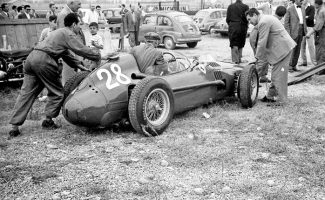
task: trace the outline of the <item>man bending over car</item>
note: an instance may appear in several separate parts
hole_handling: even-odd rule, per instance
[[[48,101],[45,110],[46,119],[42,123],[42,128],[59,128],[52,119],[58,116],[63,102],[63,87],[60,78],[61,71],[58,64],[58,59],[61,58],[72,68],[79,68],[84,70],[88,70],[82,66],[80,61],[75,58],[68,50],[72,51],[78,55],[82,56],[90,60],[97,61],[101,59],[100,53],[91,49],[83,44],[78,39],[75,31],[78,27],[78,15],[71,13],[64,18],[64,23],[65,27],[52,32],[46,39],[37,45],[27,58],[24,67],[24,78],[22,87],[14,108],[14,113],[10,121],[12,125],[12,129],[9,133],[10,138],[20,135],[18,127],[22,125],[26,119],[27,115],[39,93],[46,87],[48,91]]]
[[[132,48],[130,53],[134,56],[137,62],[140,72],[150,75],[160,76],[168,73],[168,66],[166,62],[163,57],[163,53],[156,48],[159,44],[160,38],[158,34],[153,32],[147,32],[144,37],[146,41],[146,43]]]

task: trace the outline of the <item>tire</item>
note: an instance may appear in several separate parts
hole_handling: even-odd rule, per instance
[[[84,71],[80,72],[78,72],[75,74],[70,78],[68,80],[64,86],[64,99],[66,99],[73,90],[81,83],[84,78],[88,76],[90,72]]]
[[[212,29],[215,27],[211,26],[208,31],[208,32],[211,36],[213,33],[212,34]]]
[[[164,45],[166,49],[171,50],[175,49],[176,45],[172,38],[170,37],[165,37],[164,40]]]
[[[191,43],[187,43],[187,46],[190,48],[195,48],[197,46],[198,42],[189,42]]]
[[[168,83],[163,79],[156,77],[147,77],[139,82],[132,91],[129,101],[128,109],[130,122],[133,127],[137,132],[146,136],[156,136],[162,134],[164,130],[168,127],[173,117],[174,113],[174,96],[170,87]]]
[[[251,64],[244,67],[240,75],[238,85],[238,93],[237,95],[239,99],[242,106],[242,107],[246,108],[250,108],[254,106],[257,100],[259,88],[259,81],[258,74],[256,68],[254,64]]]

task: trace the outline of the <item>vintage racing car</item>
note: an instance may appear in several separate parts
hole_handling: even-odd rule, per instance
[[[214,101],[220,99],[237,94],[241,104],[245,108],[249,108],[253,106],[257,99],[259,87],[258,75],[254,64],[249,64],[244,67],[228,63],[216,62],[202,58],[190,59],[183,55],[178,53],[164,52],[164,57],[168,62],[168,74],[161,74],[161,76],[150,76],[140,72],[135,58],[130,54],[126,54],[120,55],[119,59],[114,61],[109,61],[90,73],[85,71],[75,74],[66,84],[64,88],[65,92],[65,99],[62,111],[66,120],[75,125],[90,127],[109,127],[114,123],[125,122],[129,122],[137,132],[147,135],[159,135],[165,130],[171,121],[175,113],[179,113]]]

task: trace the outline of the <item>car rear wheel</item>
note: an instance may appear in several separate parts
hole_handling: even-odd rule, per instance
[[[241,105],[245,108],[250,108],[254,106],[257,100],[259,88],[259,81],[258,74],[256,68],[254,64],[250,64],[250,65],[245,66],[240,75],[238,82],[238,86],[237,97],[239,98]]]
[[[171,50],[175,49],[176,45],[172,38],[170,37],[165,37],[164,40],[164,45],[166,49]]]
[[[187,46],[190,48],[195,48],[197,46],[198,42],[189,42],[191,43],[187,43]]]
[[[168,83],[163,79],[156,77],[147,77],[139,82],[132,91],[129,101],[128,109],[130,121],[134,129],[139,133],[143,134],[147,136],[156,136],[161,134],[167,128],[171,121],[173,117],[174,113],[174,97],[171,89]]]
[[[83,72],[78,72],[75,74],[70,78],[68,80],[64,86],[64,99],[66,99],[73,90],[81,83],[84,78],[88,76],[90,72],[86,71],[81,71]]]

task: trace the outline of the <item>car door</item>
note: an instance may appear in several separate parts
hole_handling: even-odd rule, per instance
[[[146,15],[144,18],[142,25],[140,27],[139,36],[139,40],[140,42],[144,42],[145,41],[144,36],[146,33],[151,32],[156,32],[155,29],[155,28],[157,21],[157,15],[155,14],[149,14],[151,15]]]
[[[157,20],[157,24],[155,28],[155,32],[160,35],[161,38],[163,38],[163,36],[167,34],[171,34],[171,32],[174,32],[173,22],[172,21],[169,17],[161,15],[158,15]]]

